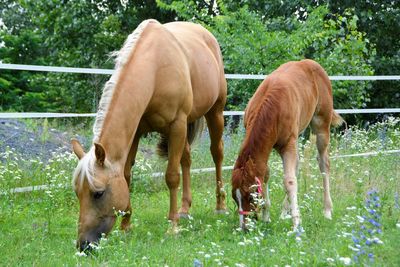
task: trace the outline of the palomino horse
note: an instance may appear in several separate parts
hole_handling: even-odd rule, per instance
[[[297,201],[297,186],[296,173],[298,166],[298,158],[297,143],[298,135],[310,124],[313,132],[316,134],[317,142],[319,167],[323,176],[324,196],[324,217],[331,219],[332,205],[329,189],[329,167],[328,148],[330,137],[330,125],[338,126],[344,121],[333,109],[332,89],[328,76],[322,67],[317,63],[311,60],[303,60],[298,62],[289,62],[281,66],[263,81],[249,102],[245,112],[244,122],[246,130],[245,137],[241,147],[239,156],[236,161],[232,175],[232,195],[238,206],[241,227],[245,228],[244,216],[255,210],[260,196],[264,201],[262,218],[265,222],[270,220],[269,215],[270,202],[268,188],[263,189],[263,183],[267,185],[269,174],[267,162],[272,149],[275,148],[282,158],[284,171],[284,183],[287,194],[283,206],[286,210],[283,214],[290,208],[294,228],[297,229],[300,223],[300,214]],[[289,197],[290,207],[288,202]]]
[[[89,152],[85,153],[77,140],[72,140],[73,150],[80,160],[74,174],[73,184],[80,203],[80,209],[77,246],[82,250],[86,249],[90,243],[98,241],[102,234],[109,233],[115,223],[116,212],[122,211],[124,215],[120,227],[126,230],[130,227],[131,206],[129,196],[129,187],[131,175],[131,168],[134,163],[140,137],[147,132],[155,131],[160,132],[163,138],[162,144],[168,158],[168,162],[165,177],[170,193],[170,207],[168,219],[172,221],[172,230],[176,230],[176,226],[179,219],[177,201],[178,188],[180,181],[180,164],[183,172],[183,185],[182,204],[179,213],[184,215],[188,214],[192,198],[190,188],[190,137],[193,131],[203,127],[191,127],[205,116],[211,139],[211,153],[216,166],[216,183],[217,211],[225,210],[225,195],[222,182],[223,143],[222,136],[224,123],[223,112],[227,92],[222,57],[218,43],[211,33],[201,26],[184,22],[175,22],[162,25],[155,20],[146,20],[128,37],[120,51],[116,53],[116,71],[105,85],[93,130],[94,134],[93,145]]]

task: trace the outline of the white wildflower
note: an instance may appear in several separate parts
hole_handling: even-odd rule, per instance
[[[77,252],[76,251],[75,256],[81,257],[85,257],[88,255],[84,252]]]
[[[364,218],[358,215],[356,216],[360,223],[362,223],[366,220]]]
[[[353,251],[358,252],[359,250],[359,249],[354,247],[350,245],[347,247]]]
[[[339,259],[342,263],[343,261],[344,266],[345,264],[346,266],[351,264],[351,259],[348,257],[341,257]]]
[[[332,263],[336,261],[332,258],[329,258],[329,256],[326,260],[327,262],[331,262]]]
[[[378,238],[379,237],[374,237],[373,240],[375,242],[378,244],[383,244],[383,241]]]

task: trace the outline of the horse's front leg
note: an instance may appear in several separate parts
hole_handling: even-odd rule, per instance
[[[270,213],[271,204],[270,197],[268,182],[268,180],[266,180],[265,187],[265,203],[262,209],[262,221],[267,222],[267,223],[271,222]]]
[[[172,224],[172,233],[177,233],[177,226],[179,219],[177,204],[178,190],[180,179],[179,167],[185,143],[187,131],[187,121],[186,117],[182,116],[176,119],[170,126],[168,141],[168,164],[165,176],[166,182],[170,192],[170,209],[168,217]]]
[[[287,195],[289,201],[294,230],[297,230],[300,225],[300,213],[298,205],[297,194],[298,188],[296,175],[297,157],[297,144],[296,146],[297,140],[293,138],[280,152],[283,161],[284,175],[284,183]]]
[[[137,152],[139,140],[141,138],[137,135],[133,141],[133,142],[125,164],[124,170],[124,174],[125,178],[128,188],[130,187],[131,175],[131,170],[134,163]],[[130,220],[132,212],[131,204],[129,200],[129,205],[123,218],[121,221],[121,229],[125,231],[129,230],[131,227]]]
[[[264,222],[271,222],[270,213],[271,204],[270,197],[268,182],[270,177],[269,168],[267,164],[261,166],[260,170],[266,169],[265,170],[260,172],[265,174],[263,175],[264,179],[264,186],[263,184],[264,189],[262,195],[262,197],[264,201],[264,203],[261,209],[262,213],[262,215],[261,220]]]

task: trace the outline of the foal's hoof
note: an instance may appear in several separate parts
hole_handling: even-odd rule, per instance
[[[268,215],[268,217],[264,216],[262,216],[261,220],[265,223],[271,223],[271,219]]]
[[[131,230],[132,229],[132,225],[130,223],[128,224],[121,224],[121,230],[124,230],[122,231],[127,232]]]
[[[324,213],[324,217],[330,220],[332,220],[332,212],[329,210],[325,210]]]
[[[280,219],[283,220],[291,219],[292,217],[290,213],[282,212],[280,216]]]
[[[191,217],[189,213],[185,213],[181,212],[179,214],[178,212],[179,218],[187,219],[190,219]]]
[[[229,214],[228,210],[224,209],[217,209],[216,211],[215,209],[215,214],[224,214],[225,215]]]
[[[175,235],[179,234],[180,230],[178,226],[172,226],[167,230],[167,234],[170,235]]]

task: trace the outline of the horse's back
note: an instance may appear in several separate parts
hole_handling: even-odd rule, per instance
[[[218,106],[222,113],[226,98],[226,82],[224,76],[222,58],[217,41],[208,31],[201,26],[185,22],[176,22],[161,24],[156,21],[150,21],[139,41],[133,58],[141,72],[141,80],[148,79],[152,85],[152,91],[141,89],[152,95],[140,126],[147,131],[162,131],[179,116],[186,116],[188,122],[192,122],[204,115],[213,107]]]
[[[190,70],[190,76],[193,95],[193,107],[190,116],[195,119],[203,115],[217,103],[223,108],[226,100],[226,81],[224,75],[224,70],[221,52],[217,41],[211,33],[200,25],[187,22],[172,22],[164,25],[173,35],[179,42],[186,56]]]
[[[250,101],[245,113],[256,113],[260,105],[264,105],[265,102],[274,102],[271,106],[270,110],[277,113],[277,117],[279,131],[283,131],[287,132],[287,129],[292,129],[292,134],[297,134],[305,129],[309,125],[314,115],[320,115],[330,117],[333,111],[333,104],[331,88],[329,78],[326,73],[320,65],[314,61],[310,60],[304,60],[300,61],[293,61],[283,64],[273,72],[263,81]],[[250,116],[246,114],[246,120]]]

